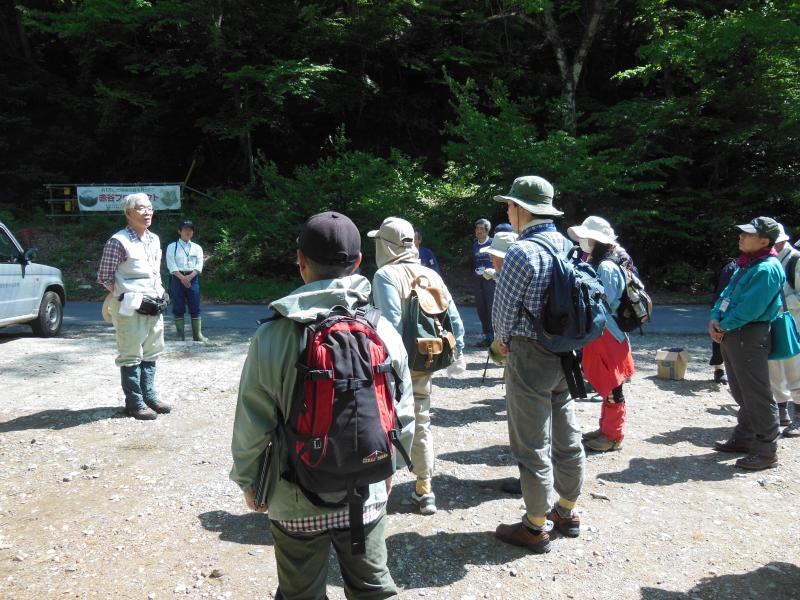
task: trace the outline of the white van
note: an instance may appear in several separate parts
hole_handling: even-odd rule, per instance
[[[0,221],[0,327],[17,324],[28,323],[36,335],[47,337],[57,336],[61,330],[63,315],[63,307],[66,301],[64,284],[59,269],[31,262],[37,252],[35,248],[24,250],[6,226]]]

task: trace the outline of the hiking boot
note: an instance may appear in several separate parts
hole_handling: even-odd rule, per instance
[[[738,442],[735,438],[732,437],[725,442],[715,442],[713,447],[716,451],[730,453],[749,453],[750,449],[748,444]]]
[[[563,536],[574,538],[578,537],[580,533],[580,518],[576,511],[572,511],[572,516],[568,517],[562,517],[555,506],[554,506],[546,516],[547,519],[553,522],[554,528],[558,530]]]
[[[621,450],[623,446],[622,440],[611,440],[603,435],[602,434],[595,438],[586,440],[584,443],[585,449],[595,452],[608,452]]]
[[[778,462],[776,454],[768,455],[748,454],[748,455],[736,461],[735,466],[743,469],[756,471],[776,467]]]
[[[728,383],[725,371],[722,369],[715,369],[714,374],[714,383],[719,384],[726,384]]]
[[[512,478],[505,481],[501,484],[501,490],[506,493],[511,494],[517,495],[521,495],[522,492],[521,487],[521,482],[519,478]]]
[[[163,402],[156,400],[148,403],[149,408],[151,408],[155,413],[162,414],[167,414],[171,412],[171,406]]]
[[[582,440],[585,441],[599,438],[602,434],[599,428],[595,430],[590,432],[583,433],[582,436]]]
[[[534,553],[541,554],[549,552],[551,549],[550,537],[548,532],[541,530],[537,531],[525,526],[522,522],[509,525],[503,524],[498,525],[495,532],[495,536],[500,540],[506,543],[517,546],[526,548]]]
[[[800,437],[800,420],[796,420],[788,426],[783,430],[783,437],[788,438],[793,438]]]
[[[437,513],[437,508],[435,502],[435,495],[433,492],[420,495],[415,490],[412,494],[411,499],[416,506],[420,514],[427,515],[431,515]]]
[[[154,420],[157,418],[157,414],[154,411],[147,407],[140,407],[133,409],[127,409],[127,414],[135,419],[140,420]]]
[[[789,416],[788,407],[786,403],[781,403],[783,404],[778,404],[779,414],[779,426],[786,426],[790,425],[792,421]]]

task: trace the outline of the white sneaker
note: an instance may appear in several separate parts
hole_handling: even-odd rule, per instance
[[[427,494],[419,495],[414,491],[411,497],[412,502],[416,505],[420,513],[424,515],[431,515],[437,513],[437,508],[435,502],[435,496],[432,492]]]

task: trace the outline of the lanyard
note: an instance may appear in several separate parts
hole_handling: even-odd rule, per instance
[[[184,247],[183,240],[179,238],[175,244],[174,253],[174,259],[177,266],[177,250],[179,246],[180,246],[186,258],[185,267],[190,269],[191,241]],[[188,250],[186,249],[188,245]]]

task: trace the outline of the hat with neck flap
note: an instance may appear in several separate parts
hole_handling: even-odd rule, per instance
[[[387,264],[402,263],[419,263],[419,253],[414,243],[414,230],[412,224],[405,220],[397,217],[387,217],[382,223],[379,229],[367,232],[367,236],[376,240],[376,261],[378,268]]]

